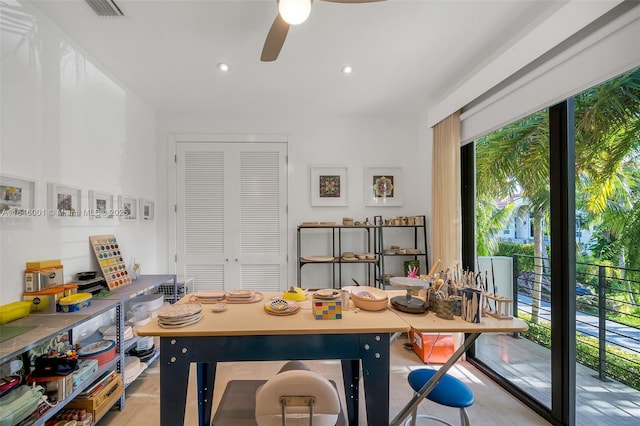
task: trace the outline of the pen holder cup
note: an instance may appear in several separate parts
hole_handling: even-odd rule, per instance
[[[436,316],[442,319],[449,320],[453,320],[454,310],[454,300],[450,299],[444,299],[440,298],[436,300],[436,306],[435,313],[436,311]]]
[[[468,322],[475,323],[481,323],[482,303],[482,293],[480,290],[470,289],[464,289],[462,297],[461,306],[462,319]]]
[[[429,288],[427,291],[427,295],[428,309],[431,311],[435,312],[437,307],[437,298],[435,290],[433,288]]]
[[[455,296],[452,298],[453,302],[453,315],[457,316],[461,316],[462,314],[462,297],[460,296]]]

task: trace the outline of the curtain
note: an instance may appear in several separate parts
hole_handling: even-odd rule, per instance
[[[440,264],[436,270],[455,269],[456,263],[461,268],[462,245],[461,222],[461,204],[460,141],[460,112],[458,111],[440,122],[433,127],[432,184],[432,247],[431,251],[432,259],[432,266],[440,258]]]

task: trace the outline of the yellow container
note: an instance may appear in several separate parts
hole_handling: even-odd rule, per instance
[[[51,260],[47,260],[31,261],[26,263],[26,268],[24,268],[28,270],[33,269],[46,269],[50,268],[61,267],[61,259],[52,259]]]
[[[0,306],[0,324],[5,324],[11,321],[24,317],[28,316],[30,312],[31,302],[17,301],[4,305]]]
[[[82,310],[90,305],[90,300],[92,297],[92,293],[77,293],[61,298],[58,302],[63,312],[76,312]]]
[[[77,291],[77,284],[65,284],[48,288],[47,289],[35,292],[23,292],[23,301],[27,301],[31,302],[31,311],[34,312],[34,311],[46,313],[55,313],[57,310],[56,305],[58,301],[66,295],[69,295]]]

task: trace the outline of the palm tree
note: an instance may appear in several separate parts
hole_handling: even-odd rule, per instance
[[[634,223],[640,209],[640,173],[638,169],[640,142],[640,69],[629,72],[576,96],[576,171],[580,174],[578,190],[585,194],[585,210],[598,221],[599,235],[607,237],[608,248],[616,248],[617,265],[622,268],[640,269],[640,259],[637,248],[640,243],[640,230]],[[624,280],[627,287],[624,293],[628,302],[635,304],[634,295],[640,293],[640,288],[632,288],[632,280]]]
[[[511,197],[520,191],[522,197],[528,201],[529,210],[532,214],[532,224],[534,239],[534,279],[532,299],[532,321],[537,322],[540,304],[543,270],[543,224],[549,204],[549,167],[548,144],[548,115],[545,109],[485,136],[476,142],[476,162],[477,166],[476,179],[478,198],[489,197],[495,199]]]
[[[639,206],[637,194],[621,185],[626,172],[623,166],[640,146],[640,69],[636,69],[575,96],[577,194],[587,212],[593,216],[612,212],[618,203],[612,202],[632,195],[633,201],[623,203],[628,207]],[[501,199],[515,194],[516,190],[521,190],[523,198],[527,200],[531,214],[534,239],[534,275],[532,320],[537,321],[539,307],[543,262],[547,255],[543,245],[543,226],[549,210],[549,156],[548,115],[546,110],[542,110],[500,129],[476,141],[476,182],[479,199]],[[626,234],[616,234],[616,238],[631,244],[640,241],[638,228],[625,227]],[[483,239],[485,235],[478,235],[477,240]]]

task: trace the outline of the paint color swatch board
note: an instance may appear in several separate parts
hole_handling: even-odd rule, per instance
[[[126,285],[131,284],[132,280],[125,263],[118,243],[115,235],[98,235],[98,236],[89,236],[90,242],[109,289],[115,289]]]

